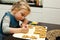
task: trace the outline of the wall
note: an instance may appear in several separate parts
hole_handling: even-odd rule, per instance
[[[28,20],[40,22],[50,23],[55,24],[59,24],[60,26],[60,5],[58,5],[60,2],[60,1],[54,0],[43,0],[43,8],[41,8],[31,7],[31,13],[28,17],[27,15]],[[0,18],[3,16],[6,11],[10,10],[11,6],[12,5],[0,5]]]
[[[60,0],[59,1],[57,0],[43,0],[43,12],[41,16],[44,16],[40,19],[43,19],[40,21],[44,22],[56,24],[60,24],[60,7],[59,3],[60,5]]]
[[[41,8],[38,10],[34,9],[37,11],[34,12],[39,11],[41,12],[35,14],[36,19],[32,18],[31,20],[35,19],[33,20],[37,21],[42,22],[55,24],[59,24],[60,26],[60,7],[59,3],[60,5],[60,0],[59,1],[57,0],[43,0],[43,8]]]
[[[60,8],[60,4],[59,6],[60,2],[60,0],[43,0],[43,6],[46,7],[58,8]]]

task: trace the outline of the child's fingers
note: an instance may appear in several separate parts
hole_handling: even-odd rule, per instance
[[[22,28],[22,33],[26,33],[30,30],[28,28]]]
[[[28,28],[28,26],[26,25],[24,25],[23,28]]]

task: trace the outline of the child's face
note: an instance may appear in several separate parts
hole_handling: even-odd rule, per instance
[[[15,18],[19,21],[19,20],[23,20],[29,13],[30,12],[24,9],[22,9],[15,14]]]

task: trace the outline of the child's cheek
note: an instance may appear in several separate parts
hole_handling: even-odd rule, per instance
[[[19,15],[15,14],[15,18],[18,19],[19,19]]]

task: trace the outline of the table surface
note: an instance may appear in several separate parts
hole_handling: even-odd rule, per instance
[[[10,36],[4,37],[3,40],[29,40],[27,39],[16,38],[11,35]],[[46,40],[46,39],[45,38],[45,40]]]
[[[43,23],[39,22],[38,25],[45,26],[49,27],[48,28],[48,31],[56,29],[60,29],[60,25],[55,24]],[[16,38],[11,35],[10,36],[4,37],[3,40],[28,40],[26,39]],[[45,40],[47,40],[46,38]]]

